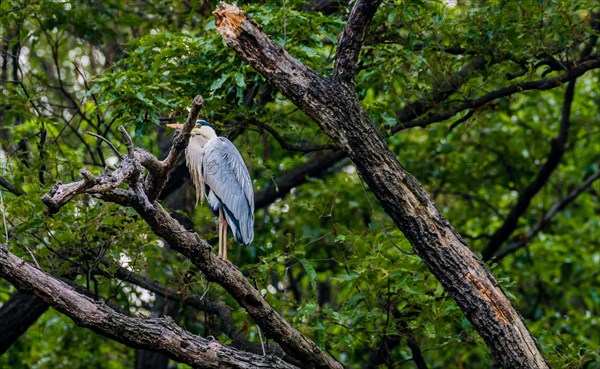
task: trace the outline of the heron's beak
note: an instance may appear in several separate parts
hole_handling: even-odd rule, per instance
[[[183,129],[184,125],[185,124],[166,124],[166,126],[171,128],[178,129]]]

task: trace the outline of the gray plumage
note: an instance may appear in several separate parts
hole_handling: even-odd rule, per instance
[[[223,208],[227,221],[237,242],[244,245],[250,244],[253,240],[254,204],[252,183],[246,166],[239,152],[227,138],[217,137],[207,142],[204,148],[204,156],[202,168],[207,199],[212,210],[218,214],[219,203]]]
[[[220,205],[222,207],[226,220],[237,242],[244,245],[250,244],[253,240],[254,208],[253,188],[247,168],[238,150],[227,138],[217,137],[214,131],[206,122],[199,121],[198,126],[192,132],[186,154],[186,161],[196,189],[196,203],[206,197],[212,210],[218,215]]]

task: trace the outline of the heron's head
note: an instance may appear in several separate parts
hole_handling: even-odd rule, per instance
[[[196,123],[191,132],[191,137],[198,136],[207,140],[212,139],[217,137],[216,133],[212,127],[211,127],[210,123],[204,120],[197,120]],[[185,126],[182,124],[168,124],[165,126],[177,129],[181,129]]]

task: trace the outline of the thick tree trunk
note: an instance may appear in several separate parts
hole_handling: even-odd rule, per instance
[[[549,368],[536,342],[526,327],[521,317],[485,266],[466,245],[458,234],[440,213],[427,193],[416,179],[402,167],[381,136],[357,98],[351,83],[346,80],[322,77],[293,58],[283,49],[269,38],[256,23],[237,7],[222,3],[214,12],[216,26],[226,43],[237,52],[242,59],[252,66],[309,116],[314,119],[339,147],[345,151],[395,224],[404,234],[430,270],[454,299],[481,335],[496,358],[504,368]]]

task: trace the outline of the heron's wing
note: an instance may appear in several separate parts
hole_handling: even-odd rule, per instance
[[[227,138],[219,137],[209,141],[204,147],[203,172],[203,178],[210,191],[208,196],[210,202],[213,195],[218,199],[223,207],[229,225],[238,243],[243,244],[251,244],[254,233],[253,229],[254,217],[254,194],[248,170],[240,154],[233,144]]]
[[[203,199],[205,193],[204,182],[203,184],[202,166],[204,154],[204,147],[205,143],[199,136],[192,136],[186,150],[186,163],[193,181],[196,192],[196,206],[199,199]]]

